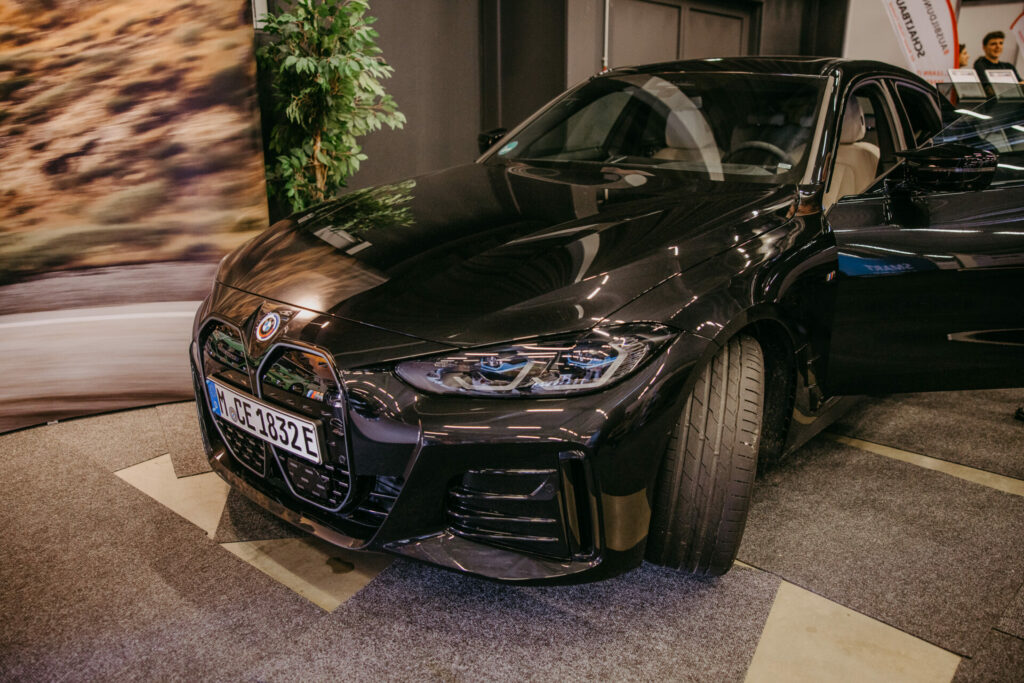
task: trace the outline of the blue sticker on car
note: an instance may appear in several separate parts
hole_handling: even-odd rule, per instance
[[[222,415],[221,408],[217,397],[216,386],[211,380],[207,380],[208,393],[210,398],[211,408],[214,413],[219,416]]]

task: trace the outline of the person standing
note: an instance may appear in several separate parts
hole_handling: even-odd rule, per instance
[[[970,62],[969,59],[969,54],[967,49],[966,44],[961,43],[959,46],[959,53],[958,68],[968,68]]]
[[[1003,49],[1005,34],[1001,31],[994,31],[986,34],[983,40],[983,54],[974,63],[973,67],[983,82],[988,83],[986,72],[990,70],[1011,70],[1019,83],[1021,79],[1013,65],[999,60]]]

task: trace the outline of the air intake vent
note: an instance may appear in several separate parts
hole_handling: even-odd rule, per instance
[[[582,467],[577,474],[566,464],[571,461],[561,457],[554,467],[547,469],[492,469],[467,471],[457,486],[450,489],[448,507],[449,529],[452,533],[474,540],[550,557],[567,558],[588,555],[593,552],[591,519],[588,505],[579,503],[586,502],[588,494]]]

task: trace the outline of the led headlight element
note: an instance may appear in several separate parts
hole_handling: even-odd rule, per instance
[[[553,396],[598,389],[626,376],[639,367],[673,336],[674,332],[665,326],[639,323],[595,330],[585,337],[550,339],[467,351],[436,358],[401,362],[396,369],[400,377],[417,388],[432,393],[490,396]]]

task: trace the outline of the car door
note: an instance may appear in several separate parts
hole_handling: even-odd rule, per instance
[[[996,152],[1000,158],[991,184],[984,190],[938,189],[926,183],[898,183],[908,163],[902,162],[867,192],[840,199],[825,216],[835,239],[839,261],[831,282],[834,295],[833,324],[823,387],[828,394],[898,392],[1024,386],[1024,103],[993,102],[983,111],[966,114],[932,140],[936,144],[953,143]],[[903,144],[911,148],[928,124],[907,119],[914,106],[895,103],[903,124]],[[892,97],[910,101],[912,94],[900,93],[898,83]]]

